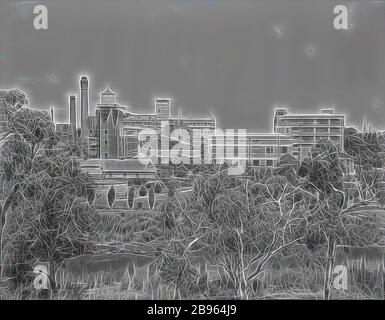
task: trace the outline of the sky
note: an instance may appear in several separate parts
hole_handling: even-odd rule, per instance
[[[118,94],[118,101],[134,112],[152,112],[154,97],[172,97],[172,113],[176,115],[180,108],[185,115],[215,115],[219,126],[224,129],[247,129],[253,131],[268,132],[272,130],[272,114],[275,106],[287,106],[291,112],[317,112],[321,106],[333,106],[337,112],[346,113],[348,125],[360,126],[364,117],[378,129],[385,129],[385,2],[373,1],[351,2],[324,0],[70,0],[26,1],[0,0],[0,88],[19,87],[27,93],[32,106],[44,109],[55,108],[55,119],[68,123],[68,93],[78,93],[79,76],[86,73],[90,78],[90,110],[92,114],[101,90],[108,86]],[[336,30],[333,26],[333,7],[342,3],[351,9],[349,30]],[[48,30],[35,30],[33,26],[33,6],[44,3],[48,10]]]

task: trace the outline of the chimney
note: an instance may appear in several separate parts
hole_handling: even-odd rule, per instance
[[[76,96],[74,95],[70,95],[69,98],[69,108],[70,120],[70,124],[73,136],[73,140],[76,140],[77,136],[77,131],[76,126],[77,128],[76,117]]]
[[[88,77],[84,76],[82,76],[80,80],[80,96],[81,102],[80,100],[81,118],[81,134],[82,138],[87,138],[89,135],[88,121],[89,121],[88,107],[89,99],[89,88]]]

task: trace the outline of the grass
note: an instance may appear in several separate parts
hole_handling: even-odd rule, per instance
[[[103,235],[103,243],[99,245],[97,254],[101,254],[97,260],[105,260],[109,257],[123,257],[115,260],[115,268],[102,267],[78,272],[70,272],[64,267],[60,268],[56,275],[57,290],[53,292],[39,292],[34,289],[32,284],[15,288],[10,287],[5,278],[0,284],[0,299],[50,299],[61,300],[65,299],[78,300],[106,300],[177,299],[229,299],[240,298],[231,282],[224,274],[217,280],[211,281],[203,268],[195,268],[196,260],[191,254],[179,256],[174,253],[167,251],[167,240],[162,229],[162,218],[158,213],[134,214],[123,217],[116,215],[104,215],[101,220],[100,231]],[[322,250],[316,254],[301,251],[296,254],[299,260],[299,269],[287,269],[267,270],[251,283],[248,284],[248,299],[323,299],[323,288],[324,274],[320,260],[323,254]],[[383,299],[384,292],[383,283],[383,273],[381,268],[366,270],[352,267],[349,276],[349,290],[332,290],[332,299]],[[136,268],[136,274],[130,261],[124,255],[144,252],[153,257],[154,261],[148,273]],[[283,254],[292,255],[291,249]]]
[[[162,220],[159,214],[148,213],[143,215],[135,214],[124,217],[117,215],[103,215],[100,228],[103,235],[103,243],[99,245],[97,253],[102,256],[96,260],[106,260],[112,257],[116,257],[113,268],[107,264],[100,268],[85,269],[80,272],[70,272],[64,267],[60,268],[56,275],[57,290],[53,293],[46,290],[42,292],[35,290],[32,283],[14,288],[10,287],[5,278],[0,284],[0,299],[16,299],[93,300],[128,300],[157,299],[161,300],[190,299],[236,299],[240,297],[228,277],[224,274],[218,279],[211,282],[204,268],[194,268],[196,261],[191,254],[178,256],[173,252],[168,251],[167,242],[162,227]],[[322,258],[322,252],[318,254],[312,254],[309,262],[309,253],[301,252],[297,254],[300,260],[298,269],[289,269],[267,270],[251,283],[248,284],[248,299],[323,299],[323,291],[324,273],[318,260]],[[331,299],[383,299],[384,294],[382,269],[373,269],[365,271],[357,268],[352,268],[349,274],[349,290],[332,290]],[[133,268],[129,261],[134,260],[123,256],[143,252],[153,257],[154,261],[148,273]],[[294,253],[289,251],[284,254],[290,255]]]
[[[127,269],[120,272],[100,272],[89,274],[83,274],[79,276],[74,276],[63,270],[58,273],[56,277],[58,288],[53,294],[36,291],[32,286],[18,287],[15,291],[4,286],[0,287],[0,299],[50,299],[61,300],[65,299],[78,300],[139,300],[158,299],[162,300],[189,299],[232,299],[237,297],[231,287],[226,280],[220,281],[207,282],[205,273],[197,276],[198,289],[191,292],[183,292],[170,282],[164,281],[160,275],[161,270],[157,266],[149,276],[139,279]],[[323,299],[322,287],[323,283],[323,275],[322,270],[316,270],[309,268],[301,268],[300,270],[278,271],[255,281],[249,299]],[[365,273],[359,272],[350,273],[349,290],[332,290],[332,299],[383,299],[382,273],[374,271]]]

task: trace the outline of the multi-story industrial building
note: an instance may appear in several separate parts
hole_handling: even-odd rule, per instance
[[[90,158],[111,159],[127,159],[138,158],[138,150],[144,142],[141,137],[145,128],[155,133],[159,137],[158,154],[159,163],[166,164],[163,160],[166,156],[171,161],[169,150],[179,143],[178,139],[169,139],[167,146],[162,145],[162,127],[166,122],[170,133],[179,128],[191,136],[189,156],[191,158],[184,161],[192,164],[197,154],[193,150],[195,141],[193,141],[194,129],[202,131],[202,148],[206,148],[207,135],[212,136],[209,151],[214,163],[235,157],[239,159],[238,150],[243,145],[246,151],[240,156],[246,159],[247,165],[256,166],[275,166],[282,154],[291,153],[300,160],[310,155],[311,150],[318,140],[325,138],[330,139],[343,151],[343,139],[345,120],[345,115],[334,113],[333,109],[321,109],[321,113],[305,114],[299,114],[289,113],[286,108],[277,108],[274,113],[273,126],[273,133],[246,133],[244,142],[240,142],[240,135],[236,132],[233,137],[234,154],[218,156],[217,149],[221,144],[226,144],[227,148],[231,148],[231,141],[216,139],[216,122],[214,116],[200,117],[183,116],[180,112],[177,117],[171,114],[171,100],[167,98],[157,98],[154,102],[154,113],[133,113],[130,108],[117,102],[116,95],[109,87],[100,93],[100,101],[96,104],[94,114],[89,116],[89,79],[83,75],[80,80],[79,104],[80,112],[80,128],[76,128],[76,116],[77,98],[74,94],[69,97],[70,124],[58,124],[57,129],[73,139],[78,139],[87,146]],[[198,156],[202,156],[208,152],[202,149]]]
[[[100,101],[96,105],[94,115],[88,115],[89,82],[87,76],[82,76],[80,82],[80,102],[81,126],[80,130],[81,134],[80,141],[87,145],[90,157],[94,158],[111,159],[128,159],[137,157],[139,142],[139,135],[142,130],[147,129],[152,129],[160,134],[162,122],[167,122],[171,133],[176,128],[186,129],[189,133],[194,129],[204,129],[215,130],[216,126],[215,118],[211,115],[208,117],[184,117],[180,114],[176,117],[171,115],[171,99],[155,99],[155,112],[142,114],[131,112],[127,106],[122,105],[116,101],[116,95],[109,87],[100,93]],[[61,125],[66,132],[74,132],[73,123],[76,123],[75,115],[71,112],[76,104],[76,97],[71,95],[69,103],[71,123],[67,126]]]
[[[321,109],[321,112],[316,114],[290,114],[286,108],[276,108],[273,121],[273,132],[292,136],[294,141],[292,154],[301,160],[310,155],[311,150],[318,141],[325,138],[333,141],[342,152],[343,150],[343,140],[345,121],[345,115],[341,114],[335,114],[333,109]]]

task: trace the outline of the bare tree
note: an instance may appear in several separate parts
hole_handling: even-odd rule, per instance
[[[353,182],[355,187],[358,192],[358,197],[361,202],[366,203],[378,201],[382,203],[384,199],[384,189],[382,185],[384,178],[384,171],[383,167],[385,162],[385,139],[384,134],[376,131],[363,133],[359,132],[353,128],[348,128],[345,130],[344,145],[347,155],[354,161],[355,174],[353,176]]]
[[[91,181],[88,176],[80,171],[77,159],[72,150],[67,144],[61,143],[47,114],[26,107],[22,107],[10,113],[9,122],[9,129],[2,141],[1,165],[3,170],[3,177],[8,183],[10,187],[1,215],[1,252],[2,272],[5,268],[19,280],[23,280],[36,262],[48,261],[51,277],[51,289],[55,288],[54,278],[56,266],[63,258],[84,252],[91,249],[96,238],[95,227],[97,218],[87,200],[88,191]]]
[[[177,243],[179,247],[186,248],[181,251],[201,256],[222,267],[227,279],[239,298],[248,300],[253,281],[264,272],[266,263],[269,259],[283,249],[301,241],[304,237],[299,228],[306,224],[305,216],[314,196],[299,186],[294,186],[283,176],[268,175],[261,181],[257,181],[229,176],[224,169],[215,175],[197,177],[194,186],[194,191],[188,208],[179,206],[178,202],[173,202],[172,212],[182,217],[182,223],[175,225],[173,243]]]
[[[311,157],[304,160],[299,170],[300,176],[304,178],[307,184],[306,188],[312,193],[317,195],[317,201],[309,214],[305,237],[308,245],[312,248],[317,246],[326,244],[324,294],[325,300],[330,299],[330,294],[332,275],[337,245],[344,245],[349,243],[372,244],[377,243],[382,240],[381,224],[379,219],[374,219],[365,211],[366,207],[361,207],[359,211],[356,204],[348,204],[345,194],[343,169],[340,160],[340,152],[331,140],[321,140],[312,151]],[[372,236],[368,236],[369,231],[373,232]],[[358,223],[365,220],[364,224]]]

